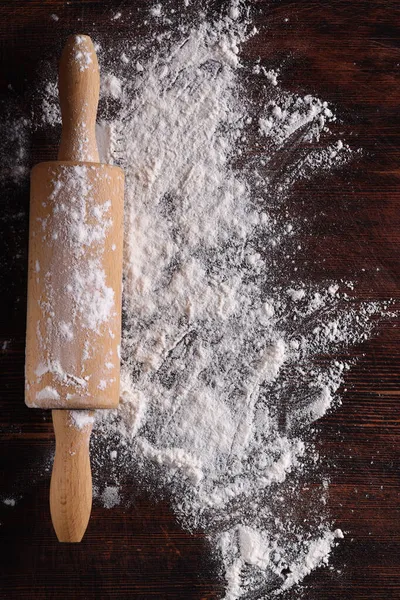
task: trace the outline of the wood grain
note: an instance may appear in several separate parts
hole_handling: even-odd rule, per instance
[[[96,52],[90,37],[82,35],[72,35],[68,39],[63,49],[60,61],[59,72],[59,92],[62,121],[62,131],[58,156],[58,161],[71,161],[100,162],[95,132],[100,89],[100,72]],[[85,64],[76,59],[77,55],[83,55],[88,62]]]
[[[76,428],[71,419],[71,412],[67,410],[53,410],[52,414],[55,436],[56,448],[50,486],[50,509],[53,526],[59,541],[71,543],[81,542],[90,518],[92,503],[92,480],[89,448],[92,423],[88,423],[84,427]]]
[[[320,214],[303,243],[307,258],[301,270],[319,280],[356,277],[360,284],[357,297],[363,299],[399,298],[400,202],[399,192],[400,158],[399,68],[400,14],[397,0],[273,1],[258,0],[251,4],[260,34],[246,44],[243,55],[251,60],[258,56],[272,67],[285,63],[280,80],[293,91],[314,93],[338,106],[343,121],[335,126],[336,133],[364,151],[350,167],[329,175],[322,187],[320,180],[298,184],[295,195],[301,214]],[[149,498],[138,481],[126,482],[126,495],[133,496],[131,507],[107,510],[95,505],[88,531],[80,548],[58,546],[47,517],[48,469],[53,450],[51,424],[45,412],[27,410],[23,403],[23,376],[25,312],[26,253],[28,197],[11,186],[1,197],[0,272],[2,340],[9,343],[0,355],[1,401],[0,438],[1,489],[19,497],[16,507],[1,506],[0,527],[2,553],[0,597],[44,600],[58,598],[213,600],[223,596],[223,583],[203,535],[184,532],[177,524],[165,500]],[[397,600],[400,596],[400,523],[399,440],[400,339],[398,321],[381,324],[379,336],[351,353],[360,360],[348,376],[341,409],[320,421],[316,437],[332,481],[329,505],[334,521],[347,532],[346,539],[333,554],[334,570],[319,570],[306,579],[307,588],[288,597],[310,600]],[[78,29],[106,43],[111,27],[115,36],[142,35],[145,30],[144,19],[152,2],[128,1],[43,2],[14,0],[0,3],[0,83],[9,111],[32,102],[32,87],[43,65],[42,56],[57,56],[67,35]],[[59,131],[34,137],[34,162],[53,157]],[[137,25],[109,19],[118,10],[129,10]],[[49,19],[52,11],[61,17],[57,24]]]

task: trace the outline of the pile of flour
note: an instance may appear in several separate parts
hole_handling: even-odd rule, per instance
[[[103,66],[103,102],[108,120],[98,126],[103,160],[121,165],[126,174],[125,241],[121,409],[99,412],[96,425],[108,445],[93,450],[98,475],[106,463],[113,463],[109,482],[99,481],[98,495],[109,508],[121,502],[128,492],[119,486],[120,477],[131,470],[152,489],[169,495],[180,522],[188,528],[205,530],[226,584],[225,599],[271,597],[301,582],[313,569],[328,562],[330,552],[344,533],[331,524],[325,510],[328,481],[322,478],[310,493],[308,482],[319,456],[312,446],[311,425],[340,401],[336,394],[350,365],[335,356],[371,335],[373,316],[389,308],[376,302],[355,308],[353,283],[328,281],[323,285],[286,275],[287,268],[294,274],[305,259],[301,239],[309,225],[290,201],[294,184],[346,164],[354,154],[344,140],[333,138],[328,125],[335,121],[334,109],[318,97],[289,94],[279,83],[279,71],[258,63],[242,65],[241,48],[249,37],[256,35],[245,5],[234,3],[213,20],[199,14],[186,22],[160,3],[149,10],[147,37],[139,41],[126,39],[106,53],[99,46],[99,58]],[[47,82],[41,122],[50,126],[59,122],[55,83]],[[332,356],[321,364],[320,355]]]

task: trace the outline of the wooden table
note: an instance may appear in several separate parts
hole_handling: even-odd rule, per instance
[[[2,307],[0,325],[0,465],[0,500],[11,495],[18,499],[15,508],[0,503],[0,598],[59,599],[180,599],[185,600],[222,598],[224,587],[202,533],[191,535],[180,528],[167,504],[148,497],[137,482],[132,482],[134,505],[107,510],[95,505],[87,534],[81,545],[58,545],[48,514],[48,485],[53,436],[49,413],[27,409],[23,404],[26,259],[28,191],[11,185],[1,192],[0,243],[0,286]],[[343,123],[336,126],[339,134],[364,150],[362,157],[343,170],[330,175],[322,192],[313,181],[298,186],[299,199],[306,197],[310,211],[321,211],[317,229],[306,241],[316,278],[357,279],[359,299],[399,297],[400,205],[399,187],[400,7],[395,0],[259,1],[253,3],[256,25],[265,29],[245,46],[243,57],[259,57],[273,67],[285,59],[284,84],[294,91],[312,92],[338,106]],[[352,353],[362,357],[347,379],[342,408],[321,420],[317,437],[321,452],[334,462],[330,468],[332,481],[329,505],[334,520],[348,535],[334,553],[332,563],[336,570],[318,570],[305,581],[308,588],[285,597],[313,600],[387,600],[400,598],[400,521],[399,440],[400,346],[397,320],[380,325],[380,335]],[[1,73],[2,115],[35,105],[32,91],[43,57],[58,55],[66,35],[79,30],[106,41],[112,13],[129,9],[140,24],[152,3],[142,0],[122,1],[2,0],[0,4]],[[55,157],[56,139],[35,133],[33,161]],[[0,135],[2,168],[9,168],[4,136]],[[125,36],[127,25],[113,22],[114,32]],[[59,15],[59,22],[50,18],[51,12]]]

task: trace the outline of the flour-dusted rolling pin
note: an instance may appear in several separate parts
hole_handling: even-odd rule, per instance
[[[31,182],[28,292],[26,351],[26,404],[30,407],[51,409],[56,439],[56,450],[50,489],[50,505],[52,520],[58,539],[64,542],[78,542],[82,539],[90,516],[92,497],[89,445],[93,416],[92,409],[116,408],[119,398],[119,349],[121,333],[121,299],[124,177],[121,169],[99,163],[95,132],[100,79],[97,59],[91,38],[76,34],[68,39],[61,58],[59,76],[59,92],[63,125],[58,161],[37,164],[32,171]]]

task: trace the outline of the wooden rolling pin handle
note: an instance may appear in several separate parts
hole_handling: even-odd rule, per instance
[[[90,516],[92,503],[92,481],[89,451],[89,445],[92,426],[91,421],[78,429],[71,418],[71,412],[67,410],[53,410],[52,415],[56,441],[56,450],[50,486],[50,506],[52,521],[59,542],[80,542],[86,530]]]
[[[100,78],[98,62],[93,43],[89,36],[81,35],[73,35],[68,38],[62,53],[59,70],[59,92],[62,120],[62,133],[58,156],[58,160],[63,161],[92,162],[100,162],[96,140],[96,120],[100,86]]]

